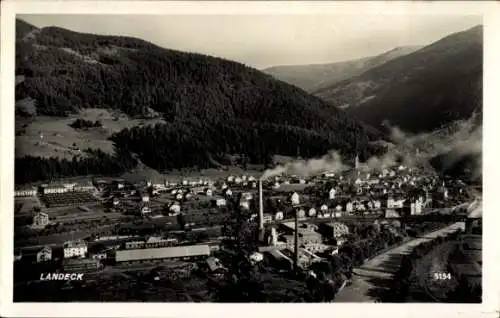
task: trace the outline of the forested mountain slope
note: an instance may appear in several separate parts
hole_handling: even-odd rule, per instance
[[[293,86],[287,84],[257,70],[238,63],[208,56],[165,49],[139,39],[117,36],[104,36],[80,33],[56,27],[38,29],[18,20],[16,39],[16,74],[20,80],[16,86],[16,102],[30,100],[34,107],[33,112],[19,112],[19,118],[29,118],[24,129],[28,129],[40,116],[56,118],[77,116],[84,109],[107,109],[125,114],[119,121],[145,118],[145,125],[123,125],[126,129],[110,133],[108,137],[115,142],[115,154],[98,153],[100,159],[82,168],[81,160],[94,160],[96,155],[94,150],[71,160],[53,158],[48,168],[38,173],[27,174],[25,167],[41,166],[39,158],[29,157],[16,161],[16,177],[18,182],[85,173],[102,173],[107,169],[99,166],[99,162],[104,162],[118,171],[130,168],[133,152],[145,163],[159,170],[186,167],[216,167],[226,163],[228,155],[238,154],[248,163],[266,163],[273,154],[308,157],[322,155],[333,148],[348,156],[352,156],[356,144],[364,157],[383,150],[368,143],[381,137],[379,132],[351,119],[343,112]],[[161,118],[153,127],[147,123],[149,118]],[[86,137],[90,142],[93,135],[87,133]],[[22,140],[23,129],[18,136]]]

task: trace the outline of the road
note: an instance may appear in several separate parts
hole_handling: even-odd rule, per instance
[[[335,298],[335,302],[377,302],[377,291],[380,292],[382,282],[392,279],[393,274],[399,269],[401,259],[403,255],[408,254],[417,246],[422,243],[433,239],[439,236],[447,234],[459,229],[464,229],[465,225],[464,222],[458,222],[438,230],[430,233],[422,237],[417,238],[392,249],[368,261],[360,267],[354,269],[353,281],[351,285],[344,288]]]

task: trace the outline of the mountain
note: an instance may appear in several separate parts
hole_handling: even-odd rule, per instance
[[[60,176],[112,172],[121,172],[134,166],[134,158],[155,169],[166,170],[187,167],[217,167],[234,163],[230,158],[239,158],[241,164],[267,164],[275,154],[306,157],[319,156],[332,149],[352,157],[355,144],[364,157],[384,150],[372,145],[371,141],[382,138],[379,132],[350,118],[342,111],[332,107],[320,99],[262,72],[239,63],[209,56],[166,49],[136,38],[79,33],[56,27],[36,28],[18,20],[16,50],[16,182],[22,182],[54,178]]]
[[[375,127],[382,127],[385,121],[412,133],[427,132],[437,129],[455,120],[468,119],[475,110],[481,111],[482,103],[482,65],[483,43],[482,39],[483,29],[481,25],[462,32],[455,33],[405,56],[399,57],[329,87],[314,92],[314,94],[335,106],[344,109],[353,116]]]
[[[294,65],[274,66],[263,70],[264,72],[273,76],[278,79],[303,89],[309,92],[313,92],[333,85],[341,81],[362,73],[371,68],[375,67],[395,58],[408,54],[420,48],[417,46],[408,46],[404,47],[398,47],[391,50],[375,56],[340,62],[324,64]]]

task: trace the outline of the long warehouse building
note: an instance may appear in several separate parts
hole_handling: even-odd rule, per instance
[[[117,250],[115,256],[116,262],[127,262],[142,261],[166,259],[182,259],[199,258],[208,257],[210,254],[210,249],[209,245],[191,245],[189,246],[179,246],[171,247],[153,248],[137,249]]]

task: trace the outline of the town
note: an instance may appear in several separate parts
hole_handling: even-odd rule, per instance
[[[273,280],[285,279],[298,281],[316,290],[319,283],[331,289],[321,295],[309,295],[313,301],[332,301],[353,283],[353,269],[370,259],[406,242],[457,224],[470,240],[480,243],[481,216],[471,212],[479,209],[481,187],[468,185],[459,180],[443,178],[434,173],[402,165],[371,171],[363,170],[356,157],[351,169],[344,171],[327,171],[308,177],[283,173],[264,179],[259,174],[229,175],[217,179],[209,177],[132,181],[121,178],[94,178],[84,181],[41,184],[15,189],[15,232],[14,297],[21,301],[48,301],[52,299],[78,299],[80,294],[85,294],[85,300],[106,301],[120,301],[119,293],[134,281],[153,290],[138,298],[150,301],[158,297],[163,301],[211,301],[204,287],[210,282],[221,282],[234,268],[234,260],[240,253],[252,269]],[[59,272],[84,274],[84,279],[64,281],[43,278]],[[470,277],[480,285],[481,270],[472,271],[467,267],[462,274],[459,267],[454,275]],[[180,282],[182,292],[172,292],[172,296],[158,295],[154,288],[174,289],[172,281]],[[336,262],[336,268],[324,268]],[[272,301],[272,295],[267,295],[265,301]],[[471,265],[481,260],[471,259]]]

